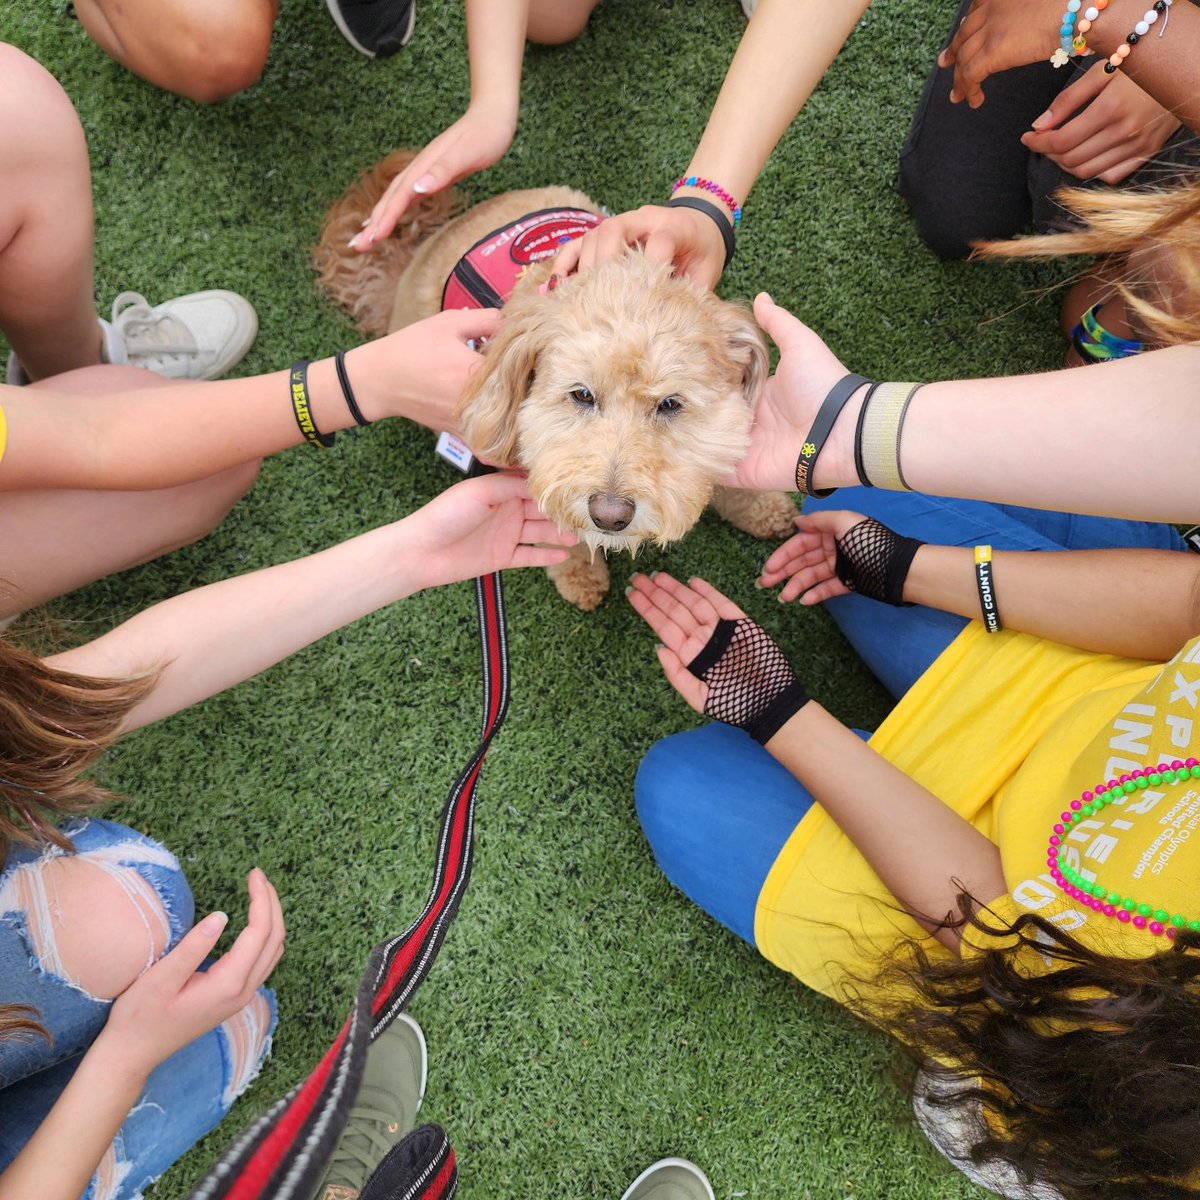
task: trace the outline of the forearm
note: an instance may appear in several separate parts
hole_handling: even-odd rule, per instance
[[[1163,662],[1200,631],[1200,556],[1179,552],[1147,550],[1096,550],[1092,551],[1033,553],[995,552],[992,565],[994,593],[1003,626],[1083,649]],[[904,585],[904,599],[974,619],[982,615],[972,548],[926,545],[917,552]]]
[[[467,0],[466,6],[472,105],[483,106],[509,117],[514,128],[518,117],[524,52],[531,0]]]
[[[145,1086],[146,1076],[128,1069],[118,1048],[107,1045],[102,1034],[84,1056],[76,1072],[35,1134],[0,1178],[0,1200],[79,1200],[102,1158]]]
[[[424,587],[429,553],[417,545],[413,525],[416,515],[305,558],[203,587],[155,605],[96,640],[49,660],[52,666],[86,675],[117,678],[161,670],[155,689],[128,715],[126,730],[142,727],[181,710],[257,674],[323,636]]]
[[[927,928],[937,930],[940,923],[956,913],[958,895],[963,889],[984,904],[1006,892],[998,848],[937,798],[875,752],[815,702],[809,702],[766,744],[767,751],[804,785],[860,851],[897,901]],[[954,930],[942,929],[936,935],[946,945],[957,951],[959,938]]]
[[[1200,10],[1188,0],[1177,0],[1132,48],[1121,69],[1161,105],[1171,111],[1191,130],[1200,131]],[[1113,0],[1087,33],[1088,44],[1098,55],[1107,58],[1124,42],[1148,9],[1152,9],[1154,0]]]
[[[818,84],[868,7],[871,0],[850,0],[832,5],[814,0],[762,0],[736,52],[703,135],[686,173],[714,180],[743,203],[774,148]]]

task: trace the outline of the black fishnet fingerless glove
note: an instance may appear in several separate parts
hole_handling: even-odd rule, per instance
[[[742,728],[763,745],[811,699],[789,664],[781,648],[767,632],[748,618],[735,620],[720,619],[709,641],[687,668],[709,686],[703,713],[716,720]]]
[[[924,543],[916,539],[901,536],[873,518],[867,518],[852,527],[836,543],[835,573],[840,581],[850,590],[872,599],[898,607],[905,606],[903,587],[916,552]]]

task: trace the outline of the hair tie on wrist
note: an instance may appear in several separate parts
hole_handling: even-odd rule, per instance
[[[854,442],[854,454],[856,474],[862,486],[871,488],[875,486],[869,478],[863,461],[862,448],[863,430],[868,408],[880,384],[874,382],[867,392],[860,410],[856,426]]]
[[[338,351],[335,356],[335,366],[338,379],[349,411],[358,426],[364,427],[370,424],[361,411],[358,404],[349,380],[345,364],[346,351]]]
[[[722,270],[727,269],[736,252],[736,240],[733,226],[718,207],[708,201],[695,197],[674,197],[667,202],[666,207],[679,208],[689,208],[707,215],[717,226],[721,234],[725,247],[725,258]]]
[[[312,416],[307,381],[308,360],[304,360],[291,367],[289,383],[291,404],[297,424],[305,440],[317,448],[327,448],[334,444],[336,433],[326,435],[319,431]]]
[[[993,633],[1001,632],[1003,628],[999,617],[992,573],[992,547],[988,545],[975,546],[975,558],[977,585],[980,601],[983,621],[988,632]]]
[[[833,494],[837,488],[817,489],[812,488],[812,472],[836,421],[846,404],[859,388],[872,381],[851,372],[837,382],[824,399],[802,445],[795,469],[796,490],[808,496],[823,498]]]

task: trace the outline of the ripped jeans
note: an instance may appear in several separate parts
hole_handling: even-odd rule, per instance
[[[0,1172],[12,1162],[62,1093],[84,1053],[104,1026],[114,995],[176,943],[193,924],[193,898],[177,860],[159,844],[123,826],[104,820],[83,818],[62,826],[77,848],[73,856],[54,848],[12,848],[0,874],[0,1004],[27,1004],[52,1037],[0,1039]],[[154,1071],[90,1183],[84,1200],[132,1200],[218,1123],[257,1073],[270,1048],[276,1017],[274,994],[263,988],[244,1009],[167,1060]],[[109,938],[112,950],[97,953]]]

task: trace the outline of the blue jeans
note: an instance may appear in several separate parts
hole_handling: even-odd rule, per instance
[[[89,996],[78,984],[60,975],[55,934],[69,917],[38,884],[46,864],[62,854],[56,849],[12,848],[0,874],[0,1000],[30,1006],[54,1041],[37,1037],[0,1039],[0,1171],[9,1165],[34,1133],[68,1083],[85,1052],[105,1024],[112,1003]],[[263,991],[244,1011],[167,1059],[154,1072],[85,1193],[86,1200],[131,1200],[220,1122],[268,1053],[276,1016],[273,994]],[[161,845],[119,824],[90,818],[70,822],[62,828],[75,845],[75,856],[120,881],[124,893],[151,897],[151,920],[163,920],[169,950],[193,924],[193,897],[177,861]]]
[[[659,864],[669,879],[705,911],[753,946],[756,900],[777,856],[814,801],[804,787],[747,734],[730,726],[710,725],[665,738],[651,748],[639,769],[635,789],[639,818]],[[1014,551],[1116,548],[1186,549],[1176,531],[1170,526],[1060,513],[874,489],[848,488],[825,500],[807,499],[804,511],[850,509],[874,517],[899,532],[934,544],[964,546],[989,543],[997,550]],[[964,618],[919,606],[895,608],[853,594],[826,601],[824,607],[867,665],[896,698],[902,697],[967,624]]]

